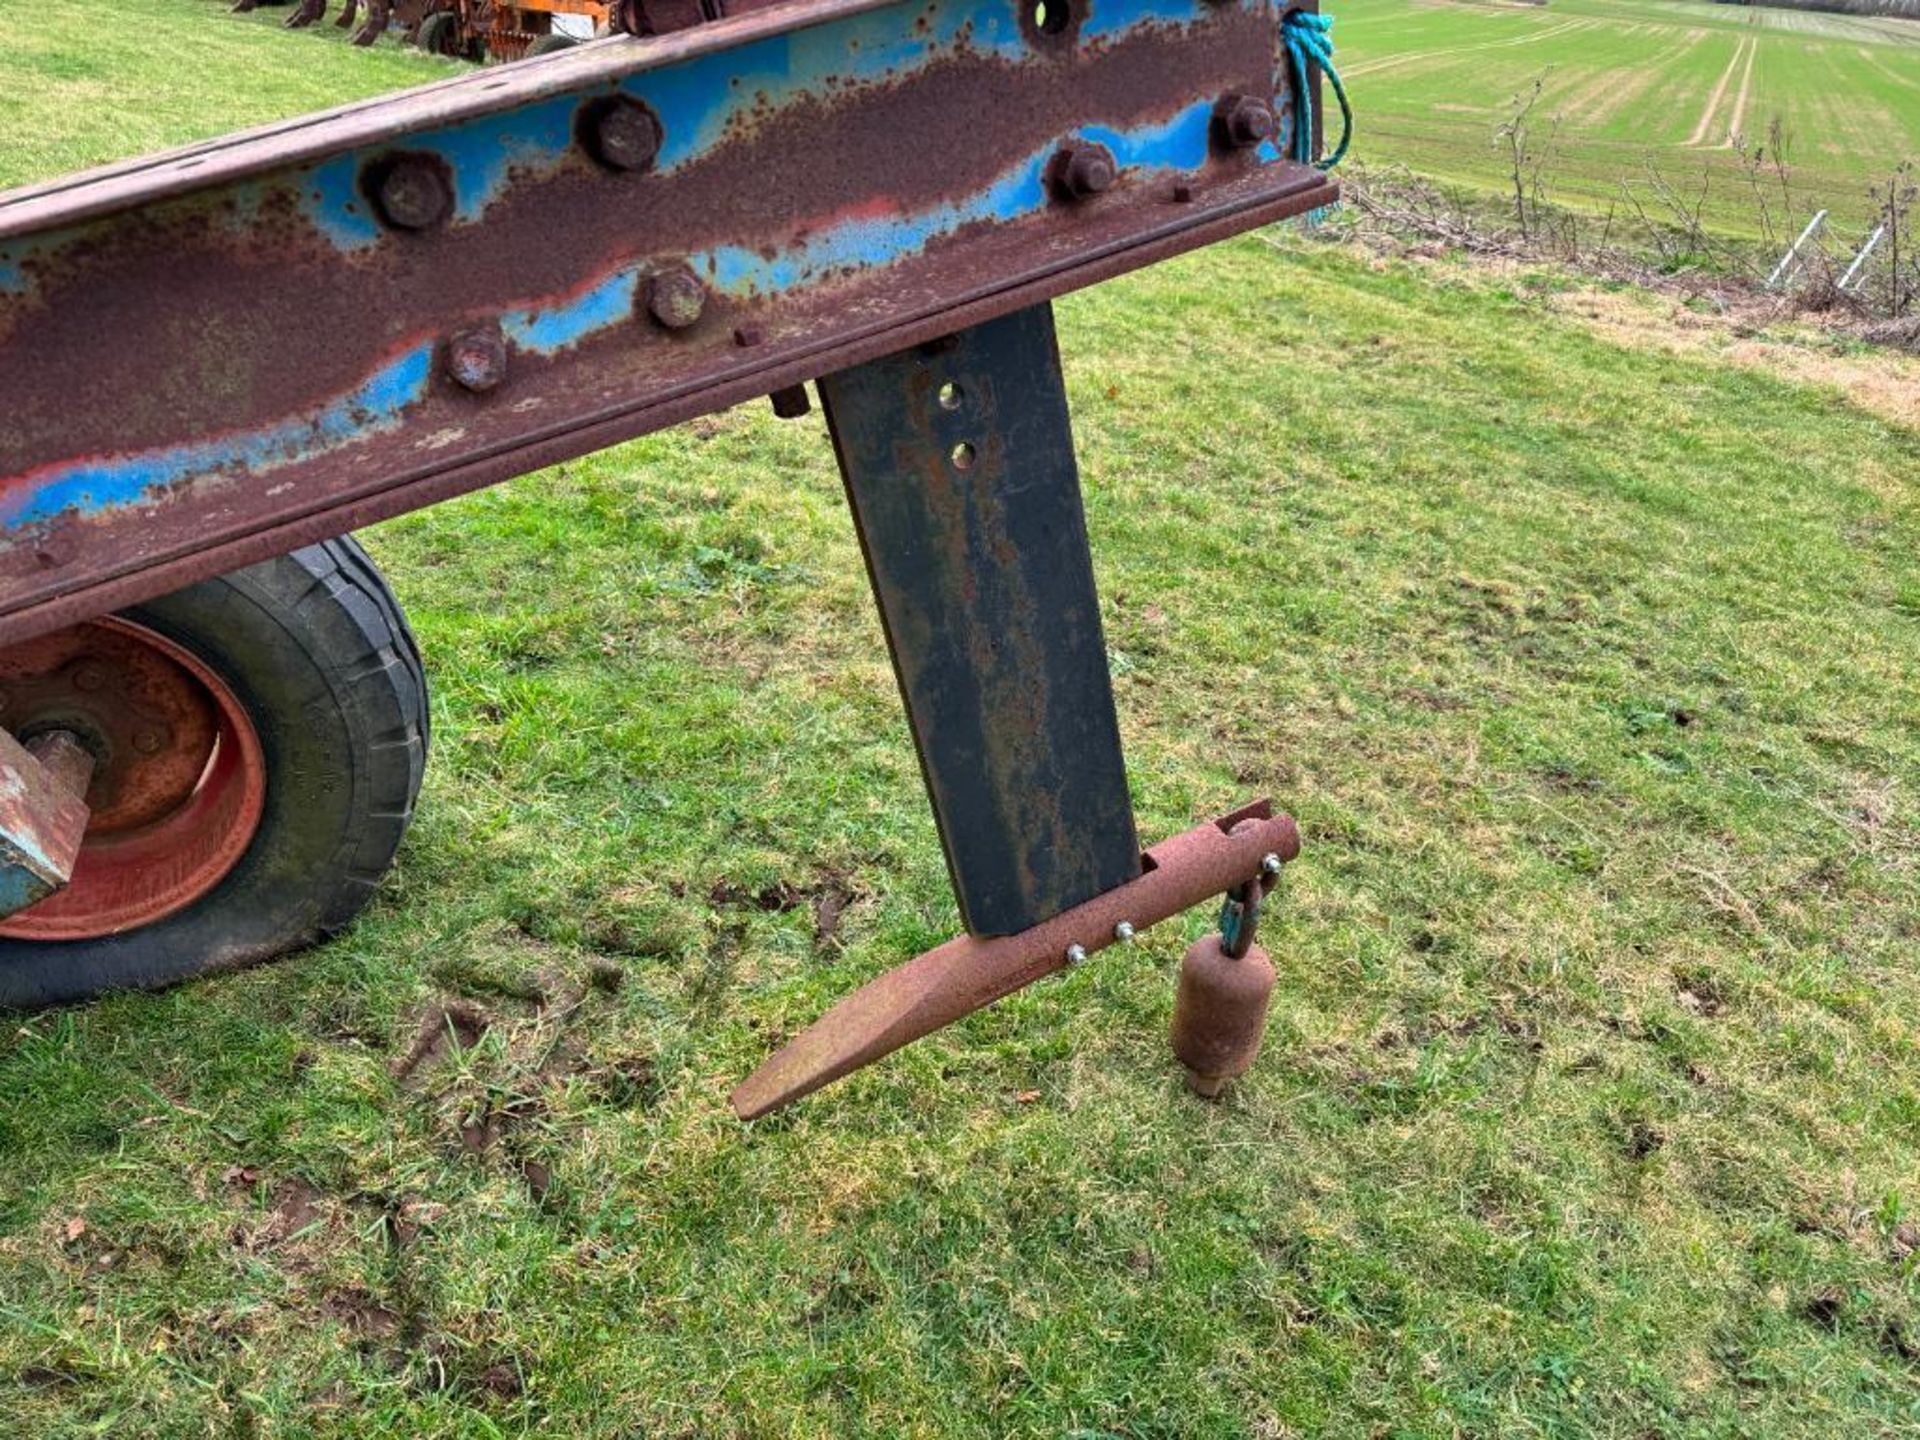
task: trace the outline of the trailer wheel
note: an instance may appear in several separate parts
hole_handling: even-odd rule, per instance
[[[74,731],[96,755],[88,831],[68,889],[0,922],[0,1006],[26,1008],[80,1000],[108,990],[155,987],[267,960],[318,941],[343,928],[367,903],[395,856],[421,783],[428,740],[427,696],[419,653],[396,601],[364,551],[342,538],[250,567],[113,615],[0,651],[0,696],[8,726],[23,741],[52,728]]]
[[[460,54],[458,18],[450,11],[441,10],[428,15],[420,23],[416,42],[419,48],[428,53],[456,59]]]

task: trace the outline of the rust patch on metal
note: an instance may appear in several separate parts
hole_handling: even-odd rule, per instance
[[[1229,1081],[1248,1070],[1259,1055],[1276,974],[1265,950],[1254,944],[1239,959],[1231,956],[1219,935],[1209,935],[1191,945],[1181,963],[1171,1034],[1173,1052],[1187,1071],[1189,1087],[1206,1098],[1218,1096]]]

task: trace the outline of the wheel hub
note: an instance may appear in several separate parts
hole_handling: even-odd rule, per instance
[[[110,616],[0,651],[0,721],[23,742],[55,729],[72,732],[94,754],[96,765],[86,798],[92,814],[69,888],[0,923],[0,937],[48,940],[90,939],[150,924],[191,904],[226,877],[250,844],[265,804],[265,764],[255,727],[236,697],[203,661],[154,631]]]

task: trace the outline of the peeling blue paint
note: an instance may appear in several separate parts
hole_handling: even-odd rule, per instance
[[[564,97],[473,121],[463,126],[426,136],[418,147],[437,153],[447,161],[455,177],[455,219],[474,221],[504,189],[516,168],[539,173],[556,169],[572,147],[576,99]]]
[[[696,265],[721,290],[743,296],[772,294],[811,283],[837,271],[881,266],[925,250],[931,243],[969,224],[984,221],[1007,223],[1044,210],[1051,204],[1043,178],[1052,150],[1037,152],[991,186],[968,199],[910,215],[862,217],[841,222],[772,257],[744,247],[722,247],[696,257]],[[1202,101],[1161,125],[1125,131],[1093,126],[1082,132],[1083,138],[1106,144],[1128,170],[1188,170],[1206,163],[1212,108]]]
[[[20,818],[23,823],[18,831],[0,829],[0,916],[12,913],[46,894],[48,887],[39,877],[58,873],[59,869],[45,844],[45,837],[34,819],[28,801],[29,792],[25,780],[10,767],[0,771],[0,815]],[[25,874],[16,868],[25,866]]]
[[[625,267],[576,297],[554,305],[509,311],[502,318],[502,330],[507,339],[519,349],[547,355],[554,354],[597,332],[632,321],[641,273],[639,267]]]
[[[358,177],[361,160],[358,153],[347,153],[321,163],[307,171],[302,181],[307,212],[314,223],[341,251],[349,252],[373,246],[381,239],[382,232],[359,188]]]
[[[405,410],[425,397],[432,367],[433,345],[425,344],[407,352],[379,369],[363,385],[312,413],[260,428],[194,444],[164,448],[111,459],[90,459],[22,479],[14,492],[0,499],[0,524],[11,530],[49,521],[69,512],[93,514],[137,505],[162,490],[228,472],[255,477],[398,426]]]
[[[709,154],[736,125],[749,126],[810,95],[832,97],[900,78],[957,54],[1027,61],[1033,50],[1018,23],[1023,0],[931,0],[916,11],[892,7],[627,77],[620,88],[650,105],[662,119],[664,138],[658,168],[668,174]],[[133,507],[173,487],[224,477],[256,478],[398,427],[429,392],[435,346],[426,341],[385,364],[359,387],[306,413],[249,431],[132,455],[88,457],[13,480],[0,495],[0,533],[42,523],[68,512],[98,513]],[[852,272],[881,268],[917,254],[970,225],[1017,223],[1051,208],[1044,177],[1056,143],[1049,141],[972,195],[917,211],[889,210],[881,199],[855,213],[822,214],[804,235],[773,253],[730,243],[684,258],[718,290],[742,298],[776,295]],[[476,222],[511,184],[580,163],[572,134],[579,96],[559,96],[515,110],[407,138],[396,146],[443,156],[455,180],[455,224]],[[582,287],[565,296],[528,298],[498,316],[504,336],[517,351],[551,356],[632,321],[648,271],[679,256],[630,257],[617,270],[579,277]],[[233,189],[235,227],[243,230],[291,182],[319,229],[344,253],[390,242],[360,190],[361,167],[382,148],[372,147],[309,166],[294,179],[270,177]],[[1156,174],[1196,172],[1208,164],[1213,103],[1209,97],[1163,122],[1127,130],[1092,125],[1077,133],[1111,148],[1130,186]],[[1190,24],[1203,0],[1092,0],[1076,44],[1096,43],[1153,26]],[[0,247],[0,295],[28,292],[32,248]],[[1279,160],[1285,136],[1256,152],[1263,161]],[[1249,10],[1269,11],[1269,0],[1236,0]],[[69,231],[44,239],[52,247],[72,240]]]
[[[31,906],[48,895],[49,887],[23,863],[0,863],[0,918],[12,915]]]

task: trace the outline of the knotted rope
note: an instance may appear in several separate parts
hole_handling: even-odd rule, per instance
[[[1338,144],[1328,156],[1316,163],[1319,170],[1330,170],[1345,156],[1352,136],[1353,115],[1342,81],[1332,62],[1334,48],[1330,33],[1334,17],[1295,9],[1286,15],[1283,25],[1283,36],[1291,67],[1295,102],[1295,118],[1290,139],[1290,158],[1301,163],[1313,163],[1314,124],[1309,65],[1317,65],[1330,84],[1341,110],[1342,130]]]

